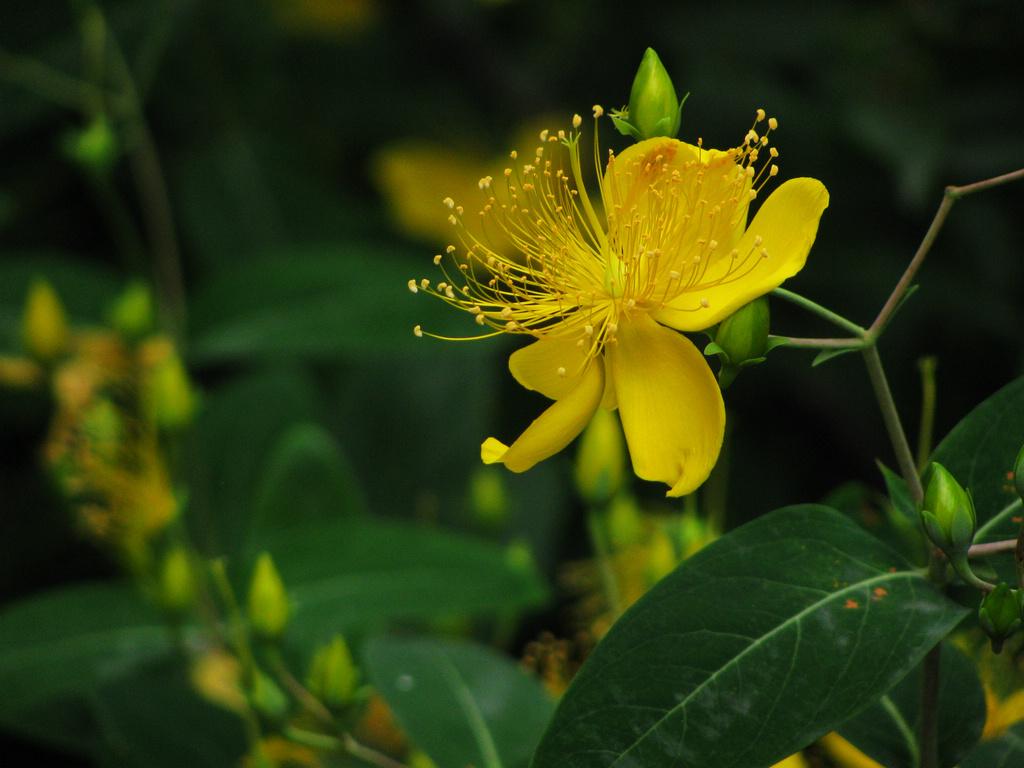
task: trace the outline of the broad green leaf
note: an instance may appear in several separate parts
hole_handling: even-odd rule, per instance
[[[719,768],[764,768],[794,753],[854,715],[899,681],[968,612],[934,589],[897,554],[834,509],[809,505],[779,509],[731,532],[688,559],[627,610],[592,653],[565,694],[533,760],[533,768],[579,768],[712,764]]]
[[[1024,442],[1024,377],[1011,383],[980,404],[954,428],[934,451],[933,460],[945,466],[964,487],[970,490],[975,503],[978,521],[977,543],[1016,537],[1022,512],[1021,501],[1014,492],[1007,474],[1012,472],[1014,461]]]
[[[880,699],[840,727],[838,733],[867,755],[887,768],[916,768],[918,762],[917,732],[919,723],[921,688],[921,667],[918,666]],[[941,653],[938,723],[939,745],[939,768],[952,768],[966,756],[978,741],[984,728],[986,716],[985,694],[972,661],[954,645],[944,642]]]
[[[263,546],[271,553],[295,607],[288,631],[289,640],[302,643],[326,641],[336,631],[374,627],[389,619],[409,618],[427,620],[466,614],[494,615],[501,612],[536,607],[547,601],[547,590],[540,576],[531,566],[509,560],[502,548],[481,540],[436,529],[388,521],[351,518],[297,526],[280,532]]]
[[[994,739],[981,742],[975,748],[960,765],[960,768],[1018,768],[1024,764],[1024,722],[1018,722],[1004,734]]]
[[[310,377],[300,372],[285,368],[271,372],[259,372],[242,377],[207,393],[203,399],[202,416],[195,428],[205,486],[191,489],[190,517],[195,526],[198,540],[207,542],[213,533],[213,552],[236,552],[244,546],[251,527],[259,489],[264,482],[265,468],[283,436],[294,423],[312,420],[317,408],[316,392]]]
[[[51,700],[85,694],[101,683],[130,674],[142,663],[166,655],[170,650],[169,634],[158,614],[141,600],[134,590],[124,584],[92,583],[65,588],[21,601],[0,611],[0,715],[5,719],[17,712]]]
[[[198,364],[289,356],[318,360],[377,356],[381,350],[428,353],[438,348],[428,339],[417,339],[412,331],[416,325],[444,336],[477,336],[480,330],[469,316],[424,293],[413,295],[408,288],[409,279],[434,278],[436,270],[427,251],[421,258],[395,257],[395,247],[368,243],[285,253],[247,259],[243,270],[234,265],[212,276],[193,296],[190,318],[192,325],[191,360]],[[461,353],[484,354],[486,345],[469,345]]]
[[[525,768],[554,709],[554,702],[536,679],[529,676],[512,660],[487,647],[463,641],[385,637],[370,641],[364,651],[365,669],[370,679],[394,710],[405,731],[439,768]]]
[[[816,355],[811,364],[815,367],[832,359],[842,355],[860,351],[858,347],[844,347],[846,348],[828,349],[822,350]]]
[[[267,463],[257,497],[252,536],[268,540],[273,539],[281,529],[307,522],[332,519],[344,514],[361,514],[367,512],[367,503],[352,469],[334,438],[320,426],[307,422],[301,422],[292,426],[281,438]]]
[[[139,668],[132,675],[113,681],[99,689],[90,702],[98,717],[106,744],[116,744],[121,755],[130,765],[148,768],[224,768],[237,765],[247,749],[241,716],[205,700],[189,683],[188,671],[178,659],[165,659]]]

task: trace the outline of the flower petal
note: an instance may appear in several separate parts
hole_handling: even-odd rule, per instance
[[[606,355],[613,376],[620,414],[635,472],[641,478],[670,484],[669,496],[680,496],[693,491],[706,479],[717,459],[723,441],[725,420],[724,405],[717,382],[702,354],[687,338],[654,322],[649,315],[640,314],[620,323],[616,336],[617,342],[607,346]]]
[[[507,448],[494,438],[489,438],[481,445],[481,458],[486,463],[500,462],[513,472],[522,472],[566,447],[586,426],[601,402],[605,384],[604,359],[595,358],[578,379],[576,387],[559,399],[535,420],[512,445]]]
[[[578,348],[576,339],[564,338],[544,338],[513,352],[509,359],[509,369],[518,382],[527,389],[535,390],[554,400],[559,400],[578,385],[585,361],[585,354]]]
[[[722,320],[755,298],[771,291],[802,268],[817,232],[819,220],[829,201],[828,193],[820,181],[809,178],[797,178],[785,182],[765,201],[736,247],[739,253],[759,261],[748,271],[741,267],[737,276],[723,280],[717,284],[694,287],[650,315],[658,322],[681,331],[702,330]],[[762,249],[770,255],[767,259],[761,256]],[[758,236],[762,239],[760,245],[753,244]]]

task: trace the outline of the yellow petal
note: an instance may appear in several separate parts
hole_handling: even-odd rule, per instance
[[[802,268],[817,232],[819,220],[829,201],[829,195],[820,181],[808,178],[797,178],[785,182],[765,201],[736,247],[740,254],[754,252],[751,258],[758,258],[756,265],[749,272],[742,268],[737,276],[706,287],[696,286],[672,301],[664,308],[652,312],[651,316],[658,322],[678,330],[689,331],[702,330],[722,320],[755,298],[771,291]],[[769,254],[767,259],[760,256],[762,249]],[[723,257],[729,258],[729,253],[720,251]],[[753,245],[759,236],[761,245]]]
[[[481,447],[481,457],[485,463],[502,462],[512,472],[522,472],[566,447],[585,427],[601,402],[605,379],[603,358],[594,359],[577,381],[577,386],[553,404],[531,424],[515,442],[507,448],[494,438],[488,438]]]
[[[528,389],[535,390],[554,400],[560,399],[577,386],[585,363],[585,354],[577,347],[577,340],[566,338],[544,338],[514,352],[509,358],[509,368],[512,374],[520,384]]]
[[[725,420],[724,405],[717,382],[702,354],[683,336],[654,322],[648,315],[639,314],[628,320],[623,318],[616,335],[617,343],[608,345],[606,355],[614,380],[620,414],[635,472],[644,479],[664,482],[671,486],[668,496],[680,496],[693,491],[706,479],[717,459],[723,441]]]

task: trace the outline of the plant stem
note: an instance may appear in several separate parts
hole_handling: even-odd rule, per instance
[[[621,615],[623,609],[621,593],[612,560],[613,555],[608,541],[606,524],[607,518],[606,509],[593,506],[587,512],[588,530],[600,571],[605,594],[608,606],[615,620]]]
[[[858,337],[863,338],[865,334],[865,329],[841,316],[802,296],[782,288],[776,288],[771,293],[799,306]]]
[[[915,465],[915,461],[908,442],[890,390],[876,345],[872,343],[864,346],[862,352],[881,413],[904,480],[908,486],[913,500],[918,504],[923,500],[924,494],[922,484]]]
[[[843,348],[856,349],[862,347],[864,344],[863,340],[856,338],[809,338],[778,336],[772,334],[771,338],[780,338],[785,340],[785,345],[791,347],[797,348],[820,349],[845,349]]]
[[[921,373],[922,385],[922,393],[921,416],[916,466],[919,472],[923,472],[931,452],[936,404],[936,393],[935,372],[937,364],[937,358],[933,355],[923,357],[918,360],[918,366]]]

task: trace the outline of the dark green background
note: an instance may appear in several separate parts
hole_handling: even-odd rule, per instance
[[[655,47],[681,92],[690,91],[679,138],[725,148],[739,141],[759,106],[778,118],[781,177],[813,176],[825,183],[832,198],[805,270],[786,285],[867,326],[919,244],[947,184],[966,184],[1024,166],[1024,107],[1019,50],[1024,34],[1024,8],[1015,0],[922,0],[902,2],[558,2],[526,0],[490,4],[463,0],[372,3],[374,22],[346,35],[297,34],[279,24],[268,1],[103,2],[102,8],[140,79],[149,123],[166,173],[192,311],[190,362],[207,404],[243,402],[250,386],[256,411],[280,390],[277,433],[290,420],[319,422],[341,443],[374,513],[402,517],[432,509],[446,523],[465,527],[465,484],[484,436],[512,437],[545,407],[542,397],[523,391],[506,372],[507,339],[460,345],[411,338],[411,324],[446,314],[404,290],[405,279],[429,275],[435,243],[404,240],[393,227],[370,175],[370,157],[391,141],[419,136],[495,157],[510,148],[510,128],[542,114],[588,114],[591,104],[622,105],[645,46]],[[920,286],[880,344],[895,395],[912,436],[918,427],[919,386],[915,359],[922,354],[939,355],[937,437],[1024,368],[1024,184],[1015,184],[959,202],[920,276]],[[853,354],[811,370],[812,354],[781,349],[726,391],[730,415],[728,518],[735,524],[781,505],[817,500],[849,478],[882,487],[873,460],[894,464],[862,365]],[[0,63],[0,350],[17,350],[17,316],[27,280],[35,270],[51,275],[77,320],[98,320],[103,302],[128,277],[103,209],[80,170],[59,150],[63,136],[83,123],[80,115],[9,83],[8,60]],[[0,390],[0,601],[113,570],[103,557],[74,535],[44,480],[31,471],[45,424],[46,403]],[[190,511],[212,552],[241,525],[230,489],[258,470],[260,416],[225,406],[199,429],[195,454],[211,465],[186,481],[196,492]],[[528,535],[544,568],[582,547],[578,511],[571,505],[566,454],[513,481],[516,506],[508,536]],[[75,2],[0,3],[0,48],[74,74],[81,63]],[[272,351],[202,356],[203,335],[236,306],[249,310],[280,300],[286,321]],[[831,328],[775,300],[773,330],[790,335],[831,335]],[[254,432],[239,431],[238,456],[202,451],[249,420]],[[133,215],[139,213],[124,160],[112,174]],[[313,314],[301,297],[305,278],[324,309]],[[299,301],[270,294],[290,274]],[[447,327],[474,331],[455,316]],[[641,491],[656,499],[662,489],[644,485]]]

